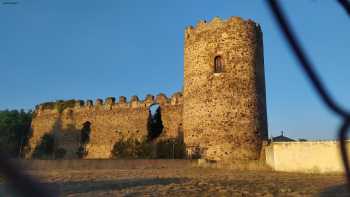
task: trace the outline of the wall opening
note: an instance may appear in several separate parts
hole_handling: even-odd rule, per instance
[[[164,127],[162,121],[161,113],[161,109],[159,104],[155,104],[151,106],[150,106],[149,110],[150,116],[149,114],[148,131],[148,138],[149,140],[153,140],[158,137],[159,137],[162,132]]]
[[[224,69],[223,66],[224,68],[223,64],[223,61],[221,56],[216,56],[214,59],[214,73],[222,73]]]

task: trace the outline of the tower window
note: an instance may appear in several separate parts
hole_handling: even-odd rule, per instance
[[[216,56],[214,59],[214,73],[222,73],[223,71],[223,61],[221,56]]]

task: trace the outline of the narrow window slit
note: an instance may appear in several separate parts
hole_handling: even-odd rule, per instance
[[[224,69],[223,68],[223,61],[221,56],[216,56],[214,59],[214,73],[222,73]]]

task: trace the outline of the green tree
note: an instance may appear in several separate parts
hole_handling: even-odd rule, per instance
[[[164,127],[162,121],[161,113],[161,109],[162,108],[158,107],[154,115],[150,114],[150,119],[148,124],[149,134],[149,140],[152,140],[158,137],[162,132]]]
[[[31,136],[30,127],[33,113],[32,111],[16,110],[5,110],[0,112],[0,151],[4,153],[14,157],[23,155],[23,148],[27,145],[29,137]]]

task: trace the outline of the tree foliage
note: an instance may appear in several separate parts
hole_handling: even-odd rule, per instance
[[[134,159],[148,159],[153,158],[153,148],[151,143],[147,142],[147,139],[139,140],[131,138],[126,139],[122,139],[118,141],[114,144],[112,152],[112,156],[113,158]]]
[[[162,121],[161,113],[161,109],[162,108],[158,107],[154,115],[151,114],[150,117],[150,119],[148,123],[149,137],[148,135],[149,140],[152,140],[158,137],[159,137],[162,132],[164,127]]]
[[[88,152],[86,148],[87,145],[90,141],[91,125],[92,124],[88,121],[83,124],[83,128],[81,130],[80,140],[80,144],[78,149],[77,152],[76,152],[79,158],[83,158],[87,156]]]
[[[0,151],[11,156],[22,156],[24,153],[24,147],[27,145],[29,137],[31,136],[30,127],[33,113],[31,111],[17,110],[5,110],[0,112]]]

